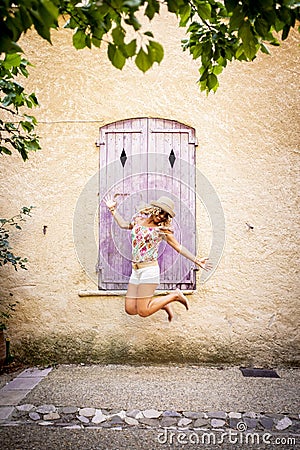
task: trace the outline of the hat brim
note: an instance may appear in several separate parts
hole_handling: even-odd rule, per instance
[[[152,201],[149,203],[153,206],[159,207],[160,208],[164,211],[168,213],[172,218],[176,215],[174,211],[166,205],[157,201]]]

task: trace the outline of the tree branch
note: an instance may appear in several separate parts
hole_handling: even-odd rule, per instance
[[[6,110],[7,111],[11,113],[11,114],[18,115],[18,112],[12,110],[1,105],[0,104],[0,109]]]

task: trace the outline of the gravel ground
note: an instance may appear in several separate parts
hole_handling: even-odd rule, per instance
[[[284,450],[295,450],[299,449],[299,435],[296,441],[289,441],[284,437],[272,437],[272,442],[266,444],[262,435],[255,437],[253,444],[250,437],[247,442],[244,437],[242,441],[238,435],[239,442],[235,441],[236,437],[232,437],[230,443],[229,438],[224,437],[224,443],[220,443],[221,437],[220,433],[215,436],[215,443],[211,437],[210,445],[207,440],[202,442],[202,435],[199,434],[199,442],[196,441],[195,434],[179,433],[173,435],[169,434],[166,442],[164,436],[158,434],[162,431],[154,430],[143,430],[131,429],[122,431],[101,429],[68,430],[60,428],[48,428],[40,426],[20,426],[16,427],[10,427],[0,428],[0,443],[5,450],[105,450],[191,450],[199,449],[214,450],[269,450],[273,449]]]
[[[154,408],[159,410],[200,411],[248,411],[282,413],[286,412],[295,414],[300,412],[299,391],[299,369],[276,369],[281,378],[245,378],[239,369],[233,367],[221,369],[214,368],[166,366],[161,367],[137,366],[119,366],[115,365],[101,366],[97,365],[85,366],[61,365],[54,369],[37,387],[33,389],[22,403],[42,404],[46,403],[58,406],[68,406],[129,409],[141,409]]]

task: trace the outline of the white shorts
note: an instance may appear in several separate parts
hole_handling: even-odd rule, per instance
[[[156,266],[151,266],[143,268],[137,269],[132,268],[132,273],[130,277],[129,282],[131,284],[137,285],[142,284],[154,284],[159,285],[160,283],[160,269],[158,265]]]

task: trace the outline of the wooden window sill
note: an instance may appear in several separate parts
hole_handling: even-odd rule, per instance
[[[81,290],[79,291],[78,292],[78,296],[81,297],[103,297],[120,296],[125,296],[126,292],[126,290]],[[170,290],[157,290],[156,292],[155,290],[155,295],[163,295],[167,294],[171,292]],[[182,290],[182,292],[186,295],[191,295],[195,293],[197,291],[193,290]]]

